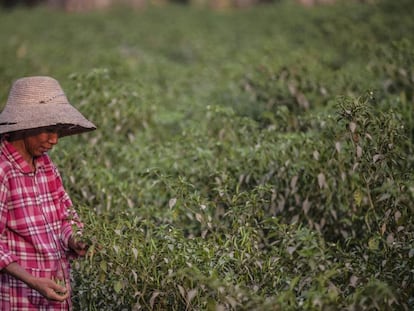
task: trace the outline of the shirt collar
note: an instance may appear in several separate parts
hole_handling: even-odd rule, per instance
[[[32,169],[13,145],[5,139],[1,140],[1,144],[0,148],[1,152],[8,160],[13,165],[24,174],[28,174],[33,173]],[[44,165],[44,161],[43,156],[34,159],[34,163],[37,169],[43,166]]]

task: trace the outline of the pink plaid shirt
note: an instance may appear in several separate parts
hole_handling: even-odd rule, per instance
[[[35,159],[36,169],[34,173],[14,147],[4,139],[0,146],[0,311],[29,310],[71,310],[71,303],[70,299],[62,303],[49,301],[24,283],[18,280],[1,270],[12,262],[17,262],[34,276],[51,278],[62,277],[69,283],[69,256],[68,241],[72,233],[72,222],[79,219],[72,206],[71,200],[63,188],[61,177],[48,155],[45,154]]]

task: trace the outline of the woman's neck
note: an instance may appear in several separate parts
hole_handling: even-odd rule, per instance
[[[27,150],[23,139],[16,139],[18,140],[13,140],[9,142],[15,147],[15,148],[26,162],[33,171],[35,170],[34,158],[33,157]]]

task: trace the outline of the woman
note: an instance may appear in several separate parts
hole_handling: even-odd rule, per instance
[[[68,195],[64,190],[59,172],[46,153],[57,144],[59,138],[96,129],[95,125],[83,117],[69,102],[59,84],[54,78],[39,76],[19,79],[12,85],[6,105],[0,115],[0,133],[1,137],[0,152],[0,310],[71,310],[69,264],[70,256],[83,256],[86,252],[86,245],[75,238],[77,233],[72,231],[73,226],[81,229],[82,225]]]

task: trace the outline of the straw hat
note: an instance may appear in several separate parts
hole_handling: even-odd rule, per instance
[[[57,127],[61,137],[85,132],[95,130],[96,126],[85,118],[82,114],[71,105],[57,80],[46,76],[35,76],[18,79],[12,86],[6,105],[0,115],[0,134],[44,127]]]

